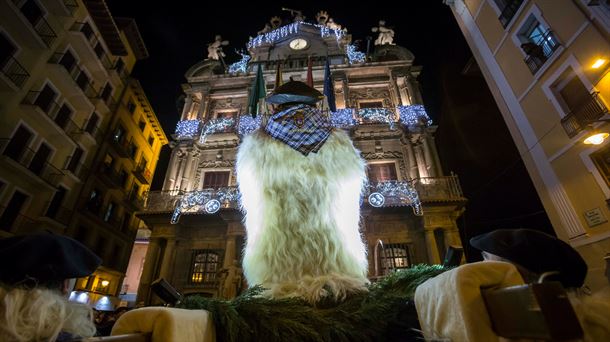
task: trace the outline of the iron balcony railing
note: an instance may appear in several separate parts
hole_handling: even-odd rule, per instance
[[[288,71],[286,70],[301,69],[307,68],[309,62],[307,57],[301,58],[291,58],[281,61],[276,60],[266,61],[258,61],[250,62],[249,72],[256,72],[258,65],[262,65],[264,70],[276,70],[278,64],[281,64],[281,70]],[[312,67],[321,67],[325,65],[327,59],[327,56],[311,56],[311,61]],[[345,58],[345,55],[334,55],[328,57],[328,58],[339,57]]]
[[[74,14],[78,8],[79,7],[77,1],[75,0],[63,0],[63,2],[64,6],[68,9],[72,16]]]
[[[561,123],[567,135],[571,138],[575,136],[589,125],[610,112],[600,97],[598,92],[594,92],[578,106],[561,119]]]
[[[129,158],[131,155],[130,147],[132,140],[128,140],[124,138],[121,138],[117,139],[117,137],[113,135],[109,136],[110,141],[111,145],[112,145],[119,156],[125,158]]]
[[[51,47],[57,36],[55,32],[51,27],[44,17],[29,18],[23,11],[23,7],[25,4],[25,2],[20,0],[13,0],[13,2],[20,10],[26,19],[32,26],[38,35],[47,47]]]
[[[21,88],[30,76],[30,75],[27,71],[13,56],[9,56],[5,63],[1,69],[2,73],[17,87]]]
[[[15,145],[10,144],[11,139],[0,139],[0,151],[2,151],[2,155],[11,159],[40,178],[51,186],[56,187],[63,174],[59,169],[54,166],[43,156],[37,154],[37,151],[32,150],[29,148],[22,146],[7,148],[8,145],[15,146]]]
[[[82,133],[82,129],[73,121],[72,121],[68,115],[61,115],[60,110],[62,107],[56,101],[51,101],[44,103],[38,100],[41,91],[30,91],[23,99],[22,103],[38,107],[45,114],[60,128],[65,132],[67,136],[73,140],[75,140],[78,135]]]
[[[504,28],[506,28],[521,6],[524,1],[525,0],[508,0],[507,2],[506,0],[506,5],[501,9],[501,13],[498,19],[501,23]]]
[[[89,168],[87,167],[86,167],[84,163],[78,162],[81,160],[72,161],[73,156],[69,156],[66,161],[65,166],[62,171],[68,171],[81,180],[85,180],[89,172]]]
[[[144,206],[144,200],[137,192],[132,189],[124,196],[124,202],[130,207],[135,210],[141,210]]]
[[[528,42],[521,45],[521,47],[527,55],[527,56],[524,60],[533,75],[535,74],[551,56],[553,53],[560,45],[556,37],[552,31],[547,30],[537,42]]]
[[[82,31],[83,27],[86,23],[84,22],[75,22],[69,30],[76,32],[80,32],[83,36],[83,37],[88,43],[96,56],[101,63],[108,72],[113,68],[114,64],[109,58],[105,50],[100,52],[95,49],[101,42],[100,38],[93,32],[90,37],[86,36],[85,32]],[[90,29],[93,30],[93,28]]]
[[[121,188],[124,184],[124,180],[122,176],[110,165],[102,163],[99,168],[102,180],[106,180],[110,188]]]
[[[427,177],[419,178],[414,180],[414,186],[417,191],[422,202],[457,201],[465,200],[457,174],[452,176],[436,177]]]
[[[0,229],[9,232],[14,232],[25,231],[29,228],[34,227],[36,224],[35,220],[27,216],[20,213],[14,214],[16,213],[6,212],[7,208],[3,206],[0,206]]]
[[[65,65],[61,63],[62,59],[65,54],[61,53],[54,53],[49,60],[49,63],[57,64],[62,66],[67,72],[79,88],[83,91],[84,95],[90,99],[96,99],[99,95],[92,84],[88,75],[82,70],[81,66],[77,65],[76,63],[70,68]]]
[[[134,175],[141,183],[146,184],[150,184],[151,180],[151,172],[148,168],[147,169],[145,164],[141,163],[134,168],[133,173]]]

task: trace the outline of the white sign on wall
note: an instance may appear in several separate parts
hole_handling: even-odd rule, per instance
[[[591,227],[599,225],[608,221],[600,209],[601,208],[597,208],[584,212],[584,216],[589,227]]]

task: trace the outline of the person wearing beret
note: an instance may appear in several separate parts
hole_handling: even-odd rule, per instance
[[[610,341],[610,300],[601,300],[579,290],[584,284],[588,269],[584,260],[578,252],[567,243],[551,235],[533,229],[500,229],[474,237],[470,240],[470,244],[481,251],[485,260],[504,261],[515,265],[526,283],[537,282],[540,276],[546,273],[550,275],[544,279],[559,281],[567,291],[571,303],[585,333],[585,341]]]
[[[68,296],[74,285],[77,278],[92,274],[101,263],[101,259],[78,241],[65,236],[48,233],[38,233],[38,234],[15,236],[0,240],[0,341],[67,341],[77,337],[92,337],[96,331],[90,308],[82,303],[68,302]]]

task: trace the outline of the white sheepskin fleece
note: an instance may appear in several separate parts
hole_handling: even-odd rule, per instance
[[[359,231],[360,207],[360,196],[366,176],[365,163],[345,132],[336,129],[317,153],[310,153],[307,157],[281,142],[260,131],[246,137],[240,146],[237,157],[237,178],[242,197],[242,206],[246,213],[245,222],[247,237],[243,263],[244,272],[250,286],[259,284],[269,290],[264,293],[271,298],[301,297],[313,303],[331,294],[339,299],[351,292],[364,291],[368,282],[366,250]]]

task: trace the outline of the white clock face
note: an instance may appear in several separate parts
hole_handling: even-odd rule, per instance
[[[292,40],[289,44],[290,48],[291,48],[294,50],[301,50],[306,48],[308,44],[308,43],[305,39],[299,38]]]

